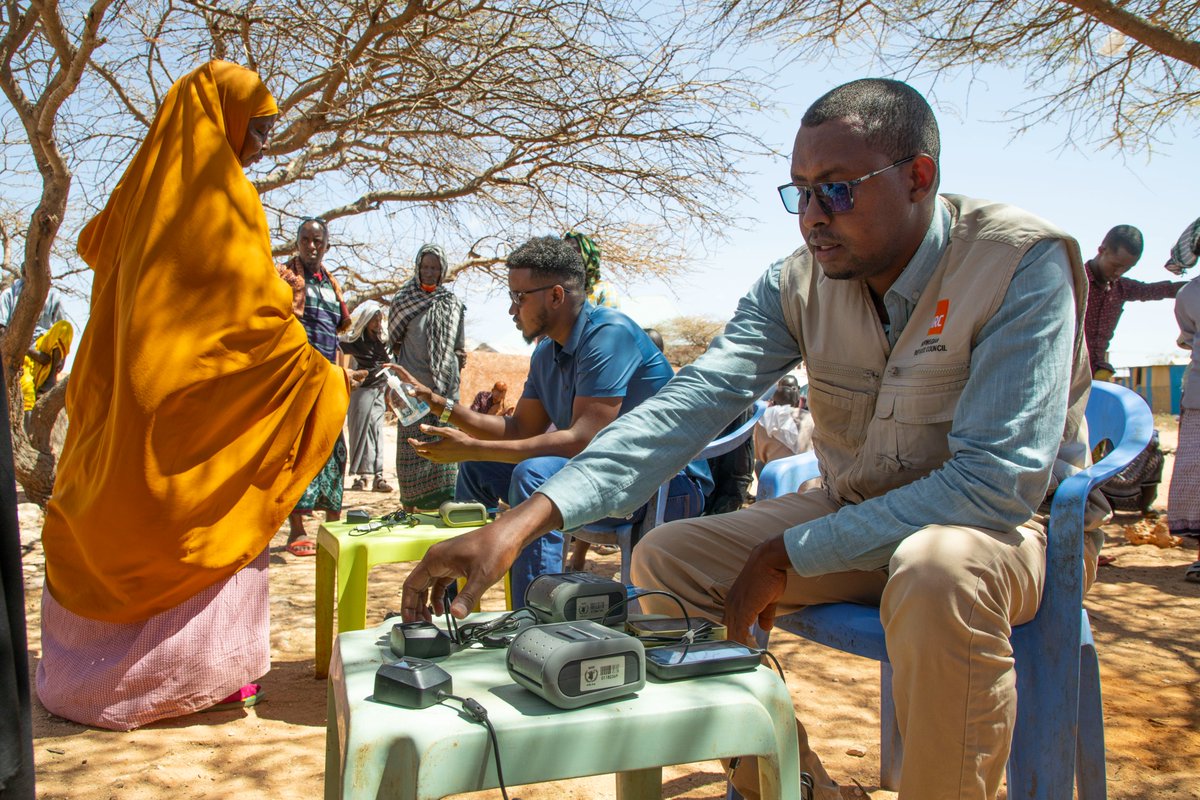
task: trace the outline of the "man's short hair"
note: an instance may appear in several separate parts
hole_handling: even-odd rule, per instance
[[[923,96],[906,83],[890,79],[870,78],[853,81],[834,88],[812,104],[804,114],[801,123],[803,127],[815,127],[832,120],[844,120],[858,128],[870,146],[896,160],[920,153],[928,154],[937,164],[940,157],[940,135],[933,111]]]
[[[329,235],[328,224],[325,219],[318,217],[306,217],[301,219],[297,227],[296,237],[298,241],[305,227],[309,225],[315,225],[321,228],[323,237],[328,245]]]
[[[1136,259],[1140,259],[1144,249],[1144,238],[1142,232],[1134,226],[1122,224],[1114,227],[1107,233],[1102,243],[1105,248],[1112,250],[1124,250]]]
[[[506,261],[508,269],[528,269],[537,275],[547,277],[567,289],[581,293],[585,284],[585,270],[579,246],[573,242],[564,240],[555,236],[544,236],[530,239],[511,252]]]

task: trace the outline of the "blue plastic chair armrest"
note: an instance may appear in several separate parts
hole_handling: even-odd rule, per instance
[[[819,476],[819,467],[815,452],[808,452],[771,461],[765,465],[759,477],[758,488],[758,499],[767,499],[777,497],[797,490],[805,482]]]

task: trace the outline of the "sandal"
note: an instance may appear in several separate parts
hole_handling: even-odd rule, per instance
[[[1200,583],[1200,560],[1198,560],[1186,568],[1184,577],[1187,582]]]
[[[200,711],[205,712],[216,712],[241,709],[256,705],[264,694],[259,684],[251,683],[245,685],[220,702]]]
[[[374,480],[373,490],[374,492],[385,493],[390,493],[393,489],[383,478],[378,478]],[[365,489],[365,482],[364,487]]]
[[[351,491],[365,491],[367,485],[365,479],[361,478],[356,478],[353,482],[351,486]]]
[[[310,539],[300,539],[287,543],[286,548],[288,552],[297,557],[306,557],[315,556],[317,552],[317,544]]]

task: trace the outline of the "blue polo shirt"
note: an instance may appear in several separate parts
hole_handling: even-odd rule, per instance
[[[523,396],[540,401],[557,429],[570,428],[575,397],[623,398],[618,415],[626,413],[654,394],[672,378],[674,373],[669,363],[641,328],[630,318],[616,309],[596,306],[585,302],[566,342],[561,345],[548,337],[539,343],[532,356]],[[684,471],[698,483],[705,495],[712,489],[711,475],[704,461],[693,461]]]
[[[655,393],[674,376],[671,366],[638,325],[620,311],[607,307],[597,307],[585,302],[566,342],[562,345],[547,337],[535,348],[522,396],[540,401],[555,426],[560,429],[570,428],[572,420],[573,403],[576,397],[623,398],[619,414],[624,414]]]

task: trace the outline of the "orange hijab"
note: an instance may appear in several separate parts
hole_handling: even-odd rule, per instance
[[[276,104],[254,72],[218,60],[177,80],[164,100],[145,139],[102,212],[87,224],[79,239],[79,253],[94,271],[90,318],[70,378],[66,400],[70,423],[44,528],[48,589],[60,604],[80,616],[112,622],[138,622],[170,608],[241,569],[262,551],[333,450],[344,420],[349,397],[343,373],[313,349],[292,310],[291,292],[273,266],[267,223],[258,194],[245,175],[238,159],[249,119],[276,113]]]

